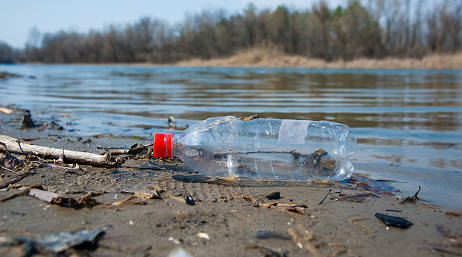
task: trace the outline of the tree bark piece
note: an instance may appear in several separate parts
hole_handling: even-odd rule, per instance
[[[64,162],[71,163],[87,164],[95,166],[112,167],[118,164],[118,161],[109,154],[100,155],[92,153],[68,150],[54,148],[29,144],[25,143],[21,143],[15,138],[4,135],[0,135],[0,142],[2,142],[6,145],[7,151],[22,154],[27,154],[40,156],[44,158],[57,159],[63,159]]]
[[[18,182],[25,178],[28,174],[22,174],[20,175],[19,175],[10,179],[2,181],[0,181],[0,189],[6,188],[7,187],[11,184],[13,184]]]
[[[90,208],[99,204],[99,202],[92,198],[90,193],[84,195],[78,198],[66,197],[61,196],[55,193],[46,191],[39,189],[32,188],[28,190],[28,195],[32,196],[44,202],[54,204],[65,207],[78,209],[83,208]]]

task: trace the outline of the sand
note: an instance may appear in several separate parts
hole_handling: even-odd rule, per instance
[[[412,58],[393,58],[375,59],[361,58],[348,61],[338,60],[328,62],[321,59],[305,57],[306,56],[295,56],[287,55],[277,50],[273,49],[258,48],[256,49],[250,49],[241,51],[230,57],[205,60],[201,59],[194,59],[177,62],[174,66],[197,67],[266,67],[273,68],[277,67],[286,68],[334,68],[357,69],[462,69],[462,53],[452,54],[438,54],[426,56],[420,59]]]
[[[16,183],[25,185],[40,184],[44,189],[61,195],[78,197],[90,192],[97,192],[95,199],[104,203],[110,203],[130,197],[124,191],[136,192],[156,190],[160,192],[161,199],[138,200],[121,206],[74,209],[46,203],[29,196],[22,196],[0,203],[0,256],[22,256],[26,250],[24,245],[4,245],[5,238],[14,238],[20,236],[37,237],[56,232],[66,232],[104,228],[106,232],[93,249],[68,250],[62,255],[87,256],[167,256],[176,249],[181,248],[193,256],[436,256],[455,256],[462,253],[462,219],[456,212],[421,202],[402,204],[396,196],[365,191],[353,184],[293,182],[285,183],[250,181],[244,179],[232,181],[205,177],[190,169],[177,159],[171,160],[149,159],[129,160],[117,168],[97,168],[83,165],[74,172],[47,167],[35,168],[33,174]],[[116,137],[107,135],[83,138],[66,130],[44,129],[20,129],[20,117],[17,112],[12,114],[0,114],[0,132],[9,136],[25,139],[34,144],[98,153],[102,151],[99,147],[129,148],[133,143],[149,143],[150,139],[142,140],[126,137]],[[378,212],[403,217],[414,224],[408,229],[388,227],[373,215]],[[304,206],[289,211],[286,207],[267,206],[271,203],[286,203],[291,202]],[[11,171],[0,170],[0,183],[15,175]],[[268,200],[264,196],[275,191],[280,192],[281,200]],[[344,195],[365,194],[369,196],[354,202]],[[18,191],[8,188],[0,190],[0,199]],[[183,200],[186,195],[191,195],[197,204],[188,206]],[[277,237],[266,239],[256,237],[258,233]],[[330,189],[331,193],[323,203],[318,205]],[[49,253],[41,253],[41,256],[54,256]]]

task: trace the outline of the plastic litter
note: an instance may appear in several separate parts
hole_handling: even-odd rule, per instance
[[[185,199],[185,203],[189,205],[195,205],[195,201],[192,196],[188,195],[186,195]]]
[[[169,257],[193,257],[192,255],[185,250],[181,248],[177,248],[173,250],[169,255]]]
[[[349,158],[356,150],[356,139],[349,134],[349,127],[343,124],[325,121],[290,120],[270,119],[254,119],[247,122],[233,116],[211,118],[201,122],[199,122],[180,134],[154,134],[153,156],[163,158],[178,157],[189,166],[207,176],[222,177],[233,177],[240,176],[252,179],[275,180],[296,180],[303,181],[319,179],[344,180],[352,175],[354,168]]]
[[[413,223],[403,218],[395,216],[388,215],[380,213],[376,213],[375,216],[376,217],[382,221],[385,225],[390,226],[406,229],[413,225]]]
[[[86,245],[89,249],[90,247],[95,245],[100,238],[105,234],[105,229],[97,229],[93,230],[83,230],[75,232],[60,232],[46,235],[40,238],[20,237],[14,238],[12,242],[16,242],[20,243],[27,244],[34,247],[37,251],[42,252],[42,250],[48,252],[60,253],[70,248]]]

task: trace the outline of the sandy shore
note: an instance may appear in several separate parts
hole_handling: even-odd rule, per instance
[[[435,55],[427,56],[421,59],[405,58],[396,58],[374,59],[361,58],[349,61],[340,60],[328,62],[321,59],[309,58],[302,56],[294,56],[286,55],[274,49],[250,49],[238,53],[230,57],[226,58],[212,59],[208,60],[196,59],[182,61],[175,64],[176,66],[197,67],[271,67],[294,68],[335,68],[358,69],[462,69],[462,53],[451,55]]]
[[[27,251],[24,244],[4,244],[7,239],[21,237],[40,237],[49,233],[77,231],[104,228],[106,232],[97,245],[90,250],[86,248],[66,250],[62,255],[86,256],[167,256],[177,248],[182,248],[193,256],[436,256],[454,256],[462,252],[462,218],[455,212],[420,202],[403,204],[393,195],[367,191],[361,184],[274,183],[241,180],[231,181],[204,177],[188,168],[179,160],[132,159],[115,168],[97,168],[83,165],[73,172],[47,166],[35,168],[31,175],[16,183],[25,185],[40,184],[44,190],[71,197],[78,197],[90,192],[95,192],[93,198],[102,203],[110,203],[131,197],[124,192],[144,192],[156,190],[162,198],[130,202],[118,206],[75,209],[45,203],[30,196],[21,196],[0,203],[0,256],[24,256]],[[34,144],[98,153],[105,147],[128,148],[134,143],[149,143],[150,139],[143,140],[105,135],[83,138],[66,130],[44,129],[21,129],[19,113],[0,114],[0,130],[2,134],[22,139]],[[388,227],[374,216],[377,212],[406,218],[414,224],[408,229]],[[0,169],[0,183],[15,176],[14,172]],[[12,194],[18,189],[7,188],[0,190],[0,199]],[[264,197],[272,192],[280,192],[281,199],[269,200]],[[183,200],[187,194],[192,197],[197,204],[189,205]],[[287,208],[288,203],[296,203],[299,207]],[[330,189],[330,194],[323,203],[319,204]],[[54,256],[43,252],[41,256]]]

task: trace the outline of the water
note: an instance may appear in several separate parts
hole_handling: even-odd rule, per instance
[[[0,80],[1,105],[14,104],[31,110],[34,118],[46,121],[57,120],[59,124],[83,136],[105,133],[151,137],[152,133],[160,132],[167,128],[167,116],[174,115],[177,127],[184,127],[212,116],[257,113],[262,117],[337,121],[349,125],[352,129],[352,134],[358,138],[358,151],[352,158],[358,172],[379,179],[394,180],[390,184],[406,195],[416,191],[419,184],[423,187],[421,195],[426,201],[458,209],[462,209],[462,70],[355,70],[333,69],[274,69],[252,68],[191,68],[157,67],[28,65],[0,65],[0,70],[27,75],[18,79]]]

